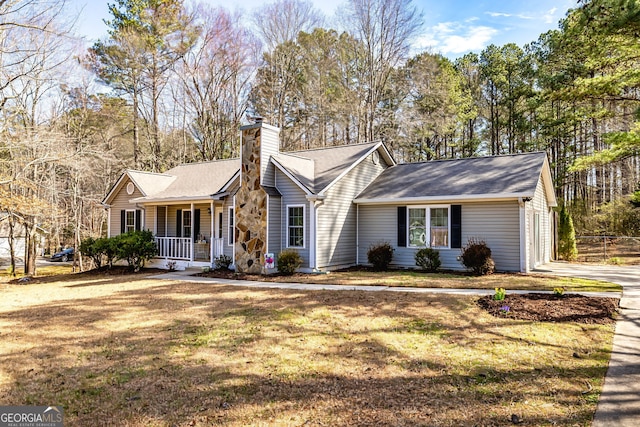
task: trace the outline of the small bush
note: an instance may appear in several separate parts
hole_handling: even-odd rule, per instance
[[[291,249],[285,249],[278,254],[277,261],[277,271],[283,274],[290,275],[294,273],[302,264],[303,260],[299,253],[295,250]]]
[[[229,268],[232,263],[232,258],[223,254],[218,257],[214,260],[216,270],[229,270]]]
[[[393,257],[393,252],[394,250],[389,242],[381,242],[370,246],[367,252],[367,256],[368,262],[373,265],[374,270],[379,271],[383,271],[387,269],[391,262]]]
[[[565,291],[563,287],[555,287],[553,290],[554,295],[560,297],[564,296],[564,293]]]
[[[436,272],[440,268],[441,264],[440,256],[438,251],[434,249],[430,248],[423,248],[416,252],[415,257],[416,265],[425,270],[431,272]]]
[[[493,298],[494,300],[498,301],[502,301],[504,300],[506,296],[506,292],[504,288],[495,288],[495,292]]]
[[[118,259],[117,256],[117,250],[116,241],[112,238],[100,238],[95,241],[96,250],[102,253],[102,254],[106,259],[106,264],[110,269],[113,265],[113,262]]]
[[[79,248],[81,254],[92,259],[95,268],[100,268],[102,265],[103,253],[98,248],[96,244],[96,239],[89,237],[81,241]]]
[[[106,265],[111,267],[116,256],[116,250],[112,240],[108,238],[100,238],[96,239],[89,237],[81,242],[79,249],[82,254],[92,259],[95,268],[101,268],[106,258]]]
[[[136,272],[143,268],[146,261],[147,261],[157,254],[157,247],[152,232],[147,229],[142,231],[136,231],[118,235],[111,239],[116,248],[117,259],[126,260],[129,266]]]
[[[471,270],[474,274],[481,275],[485,275],[493,273],[495,268],[495,264],[491,257],[491,250],[483,240],[473,239],[473,238],[468,241],[466,246],[462,248],[462,252],[461,259],[464,266]]]

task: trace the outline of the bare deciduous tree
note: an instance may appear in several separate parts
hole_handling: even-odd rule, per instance
[[[253,20],[257,27],[257,29],[269,52],[273,51],[275,47],[286,42],[295,41],[298,35],[301,31],[310,32],[315,28],[323,25],[324,18],[321,12],[313,6],[313,2],[301,0],[279,0],[263,5],[261,8],[253,13]]]

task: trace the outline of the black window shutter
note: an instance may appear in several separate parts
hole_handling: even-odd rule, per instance
[[[461,205],[451,205],[451,248],[462,248],[461,218]]]
[[[135,229],[136,231],[140,231],[141,229],[141,210],[139,209],[137,209],[135,213]]]
[[[125,210],[121,210],[121,224],[120,233],[123,234],[125,233],[126,219],[126,212]]]
[[[193,224],[194,230],[193,234],[195,240],[197,237],[200,233],[200,209],[195,209],[194,211],[194,215]]]
[[[399,206],[397,209],[398,218],[397,219],[397,243],[398,247],[407,247],[406,241],[407,231],[407,210],[406,206]]]
[[[182,237],[182,210],[177,210],[176,215],[176,237]]]

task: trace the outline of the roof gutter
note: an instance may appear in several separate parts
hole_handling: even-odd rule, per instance
[[[463,201],[504,201],[524,199],[532,199],[533,194],[525,193],[506,193],[502,194],[463,195],[449,195],[435,196],[413,197],[387,198],[358,198],[354,199],[354,203],[359,204],[381,205],[388,204],[406,204],[427,202],[431,203],[440,202]]]

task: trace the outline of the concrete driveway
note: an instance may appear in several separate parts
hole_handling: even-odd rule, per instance
[[[640,266],[616,266],[554,262],[540,267],[534,272],[564,276],[579,277],[612,282],[623,286],[623,293],[620,303],[620,316],[617,320],[613,345],[612,355],[592,427],[635,427],[640,426]]]

